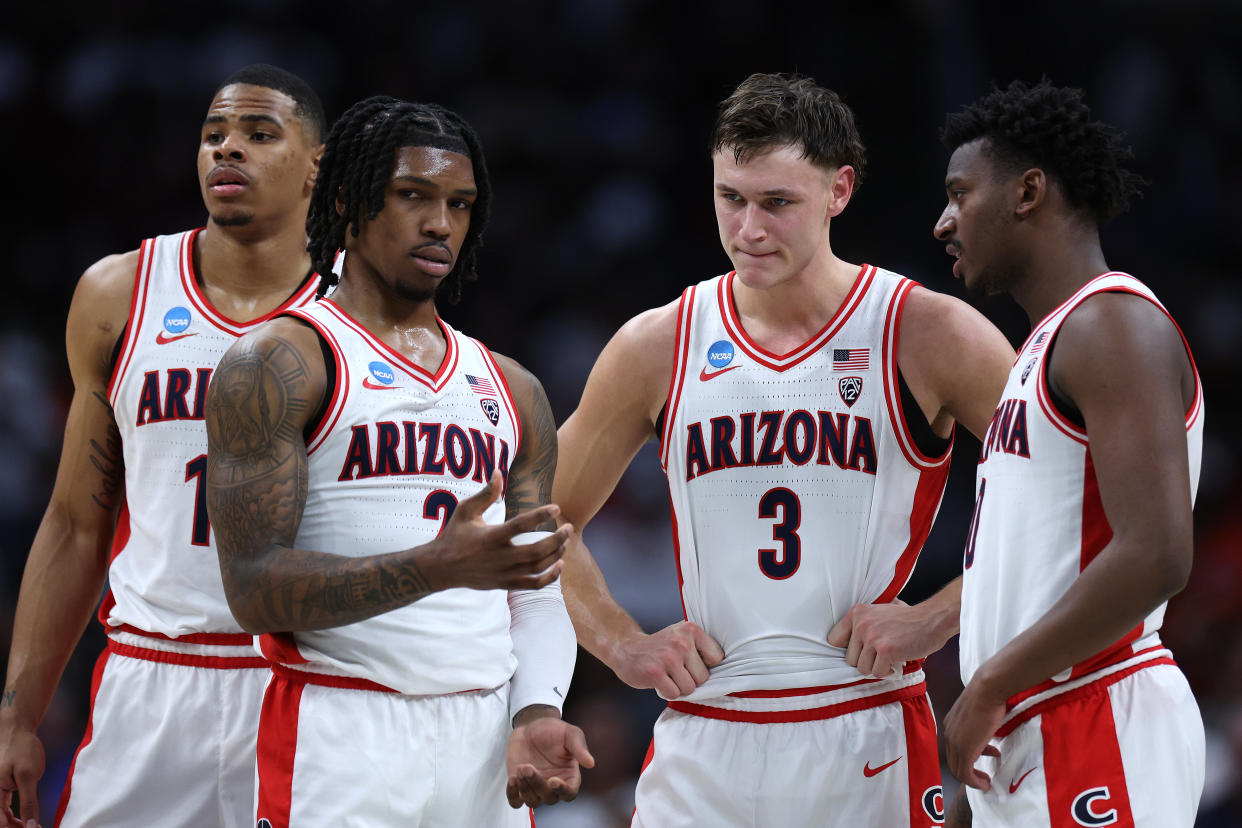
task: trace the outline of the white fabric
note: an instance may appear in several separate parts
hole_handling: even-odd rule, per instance
[[[1046,359],[1061,326],[1070,313],[1089,297],[1105,291],[1121,291],[1140,296],[1163,308],[1148,288],[1129,275],[1109,272],[1093,280],[1034,327],[1026,343],[1020,349],[983,446],[977,477],[977,506],[968,541],[961,612],[961,678],[967,684],[979,666],[1049,611],[1078,577],[1085,565],[1084,559],[1101,548],[1110,533],[1101,505],[1085,430],[1066,421],[1049,402]],[[1058,682],[1088,674],[1101,664],[1159,646],[1158,631],[1165,611],[1163,603],[1148,616],[1141,628],[1100,655],[1055,677]],[[1192,503],[1197,488],[1203,441],[1203,399],[1196,373],[1196,399],[1185,422]],[[1141,405],[1142,391],[1135,389],[1134,402]]]
[[[506,689],[425,697],[307,685],[302,689],[296,724],[296,748],[288,826],[260,805],[255,820],[269,819],[273,828],[349,828],[467,828],[529,828],[532,822],[528,808],[511,809],[505,796],[506,781],[505,752],[510,732]],[[260,785],[266,785],[267,766],[259,760]],[[269,737],[265,718],[263,738]]]
[[[170,636],[202,632],[242,632],[226,604],[215,545],[205,509],[206,432],[203,421],[207,382],[224,352],[241,336],[283,309],[312,303],[318,279],[311,277],[279,310],[248,323],[236,323],[219,314],[207,301],[198,284],[191,255],[197,230],[145,240],[140,249],[140,261],[127,330],[108,394],[123,443],[126,507],[116,534],[122,545],[108,567],[110,593],[101,615],[111,627],[124,624]]]
[[[1192,828],[1204,782],[1205,765],[1204,728],[1196,702],[1182,673],[1173,665],[1157,665],[1143,669],[1113,684],[1106,690],[1124,770],[1126,789],[1136,828]],[[1047,761],[1044,756],[1043,716],[1036,716],[1020,725],[1003,739],[992,742],[1001,752],[1000,761],[983,756],[976,766],[993,779],[990,792],[968,789],[975,828],[1054,828],[1077,824],[1070,813],[1049,814]],[[1073,790],[1087,792],[1105,785],[1092,775],[1097,763],[1086,757],[1080,765],[1052,770],[1075,780]],[[1106,814],[1110,808],[1107,799],[1094,804],[1088,814]]]
[[[511,616],[510,633],[517,665],[510,682],[510,715],[514,716],[523,709],[533,704],[549,705],[560,711],[572,677],[577,653],[576,635],[565,607],[559,578],[540,590],[514,590],[509,592],[508,601]],[[535,543],[553,533],[544,531],[518,534],[511,541],[516,545]]]
[[[492,467],[505,473],[519,450],[520,427],[504,379],[486,347],[442,323],[447,355],[434,375],[409,362],[370,335],[328,298],[296,314],[310,321],[329,343],[337,360],[337,382],[325,418],[326,427],[314,432],[308,444],[308,492],[296,542],[297,547],[346,556],[366,556],[403,550],[435,539],[451,507],[482,489]],[[298,669],[303,658],[311,670],[368,679],[409,695],[429,695],[497,687],[508,682],[516,664],[509,632],[510,619],[505,590],[450,589],[432,594],[401,608],[350,625],[293,634],[297,654],[273,649],[271,636],[261,637],[261,652]],[[483,518],[489,524],[503,523],[506,508],[502,496],[485,511]],[[477,393],[468,378],[485,383],[485,393]]]
[[[901,305],[914,283],[886,271],[863,265],[854,288],[831,323],[789,355],[772,355],[749,340],[732,306],[733,273],[687,288],[681,303],[673,381],[669,397],[661,456],[668,477],[685,614],[721,644],[726,657],[686,699],[711,704],[733,692],[844,684],[862,677],[827,640],[828,631],[854,604],[893,598],[905,583],[938,508],[949,466],[949,457],[926,458],[914,448],[902,417],[895,360]],[[794,543],[801,551],[795,571],[787,573],[779,565],[791,563]],[[897,687],[895,680],[867,688],[876,694]]]
[[[265,668],[215,669],[161,663],[106,653],[102,676],[92,704],[89,739],[78,753],[68,787],[68,804],[60,824],[64,828],[126,828],[143,825],[171,828],[252,828],[256,734],[264,685],[271,672]],[[50,814],[43,817],[43,825],[51,825]]]

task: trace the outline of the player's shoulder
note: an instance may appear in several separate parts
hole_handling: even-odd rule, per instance
[[[122,253],[108,255],[91,264],[81,275],[74,296],[94,303],[120,301],[127,304],[132,294],[140,259],[140,250],[136,249]]]
[[[1180,355],[1182,348],[1182,336],[1169,314],[1150,297],[1132,292],[1111,290],[1093,293],[1082,300],[1066,315],[1057,332],[1057,353],[1078,352],[1106,357],[1103,361],[1129,353],[1145,357],[1171,352]]]
[[[625,322],[614,337],[613,342],[627,350],[638,352],[671,352],[674,345],[680,312],[680,298],[664,305],[643,311]]]

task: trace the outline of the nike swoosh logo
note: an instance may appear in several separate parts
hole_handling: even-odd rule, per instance
[[[719,376],[741,366],[737,365],[734,365],[709,374],[704,367],[701,371],[699,379],[704,382]]]
[[[553,689],[554,691],[558,696],[563,698],[563,694],[560,692],[558,687],[554,686]]]
[[[197,335],[197,332],[193,332],[174,335],[169,335],[163,331],[159,331],[155,340],[158,345],[164,345],[191,336]]]
[[[1016,792],[1018,788],[1029,774],[1039,767],[1037,766],[1030,769],[1015,781],[1010,783],[1009,788],[1009,793],[1012,794]]]
[[[388,385],[382,385],[372,382],[370,378],[368,377],[363,380],[362,385],[366,388],[374,390],[393,390],[401,387],[402,386]]]
[[[873,777],[896,763],[903,757],[899,756],[896,759],[874,768],[870,767],[869,760],[865,765],[863,771],[864,776],[868,778]]]

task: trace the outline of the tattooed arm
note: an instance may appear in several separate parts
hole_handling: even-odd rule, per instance
[[[36,734],[66,664],[98,602],[104,582],[110,544],[124,490],[124,468],[120,437],[107,396],[111,355],[126,323],[139,253],[135,252],[105,258],[88,269],[79,281],[70,309],[66,332],[67,352],[74,389],[64,433],[62,453],[52,494],[30,551],[20,589],[4,693],[0,702],[0,792],[6,805],[12,790],[20,791],[22,820],[37,817],[36,784],[43,771],[44,755]]]
[[[555,509],[546,508],[523,513],[496,527],[483,524],[482,513],[501,491],[498,473],[481,492],[461,502],[437,539],[414,548],[363,557],[347,557],[293,546],[307,497],[307,455],[302,431],[326,392],[326,374],[316,333],[300,321],[281,317],[238,341],[224,356],[209,386],[206,416],[208,436],[207,499],[210,518],[216,534],[223,581],[230,608],[243,628],[253,633],[318,629],[345,625],[405,606],[435,591],[451,588],[538,588],[556,577],[566,531],[531,546],[511,546],[508,538],[554,520]]]

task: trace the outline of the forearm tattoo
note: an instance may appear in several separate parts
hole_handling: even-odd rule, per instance
[[[90,462],[99,473],[99,490],[92,495],[92,499],[100,508],[109,513],[114,512],[121,500],[124,490],[124,463],[121,436],[115,422],[112,408],[105,394],[95,391],[92,397],[107,409],[107,430],[102,442],[96,439],[90,439]]]
[[[433,588],[416,563],[393,554],[355,558],[293,548],[306,500],[309,468],[301,430],[312,407],[311,375],[301,353],[289,342],[274,335],[229,352],[215,372],[209,387],[206,416],[209,442],[207,498],[226,587],[233,608],[249,627],[275,631],[327,628],[352,623],[403,606],[431,592]]]
[[[522,447],[513,465],[506,497],[507,518],[511,518],[522,512],[537,508],[550,502],[552,485],[558,458],[556,425],[548,401],[538,380],[527,372],[525,378],[529,391],[529,403],[523,412],[525,424]],[[539,526],[539,530],[556,531],[556,520],[549,520]]]

